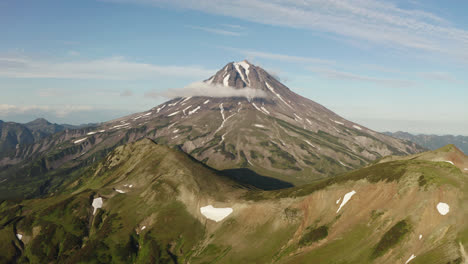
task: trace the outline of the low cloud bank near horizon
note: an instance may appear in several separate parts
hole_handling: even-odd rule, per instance
[[[170,89],[163,91],[157,91],[149,92],[144,95],[155,98],[162,97],[167,98],[184,97],[195,96],[218,97],[235,97],[258,98],[262,98],[266,97],[266,93],[263,91],[258,89],[246,88],[238,89],[231,87],[220,85],[216,85],[210,84],[203,82],[195,82],[183,88],[178,88]]]

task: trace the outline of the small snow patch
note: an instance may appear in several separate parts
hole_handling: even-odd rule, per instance
[[[157,113],[159,113],[161,109],[162,110],[166,105],[162,105],[164,106],[157,108]]]
[[[178,129],[177,129],[172,132],[175,133],[176,133],[180,130]]]
[[[350,192],[345,194],[343,198],[343,201],[342,201],[340,206],[336,213],[338,213],[341,209],[351,198],[355,193],[356,195],[356,190],[355,192],[354,190]]]
[[[422,235],[421,233],[419,236],[419,240],[421,240],[423,236]]]
[[[316,148],[316,146],[312,144],[312,143],[307,140],[304,140],[307,144],[315,148]]]
[[[191,115],[196,112],[200,109],[200,106],[197,106],[196,108],[188,112],[188,115]]]
[[[229,73],[223,80],[223,85],[225,86],[229,86],[228,81],[229,83],[229,79],[230,75]]]
[[[445,215],[449,213],[450,208],[448,204],[444,203],[440,203],[442,202],[438,203],[437,208],[438,212],[442,215]]]
[[[261,108],[263,111],[269,115],[270,113],[265,107],[261,106]]]
[[[102,198],[100,197],[96,198],[95,198],[92,203],[93,209],[94,207],[93,216],[96,213],[97,209],[102,208],[103,202]]]
[[[302,118],[295,113],[294,112],[294,116],[301,121],[304,120]]]
[[[331,120],[337,124],[344,125],[344,124],[345,123],[341,122],[335,120]]]
[[[127,187],[132,188],[134,186],[131,184]]]
[[[336,201],[336,205],[337,204],[341,201],[341,197]]]
[[[356,125],[353,125],[353,128],[360,130],[362,130],[362,128]]]
[[[105,132],[105,130],[100,130],[99,133],[101,133]]]
[[[202,207],[200,208],[200,212],[208,219],[218,222],[222,220],[232,213],[234,209],[230,208],[215,208],[211,205],[207,205],[209,206]]]
[[[168,117],[173,116],[179,113],[181,111],[176,111],[176,112],[169,114]]]
[[[146,229],[146,226],[144,226],[140,229],[142,230]]]
[[[202,104],[206,104],[211,101],[209,99],[207,100]]]
[[[74,144],[77,144],[82,142],[87,139],[86,137],[75,141],[74,140]]]
[[[260,124],[254,124],[255,127],[264,128],[265,128],[265,126]]]
[[[93,135],[97,133],[98,132],[94,131],[92,132],[88,132],[87,135]]]
[[[449,163],[453,165],[455,164],[451,161],[443,161]]]
[[[16,233],[17,238],[20,240],[22,240],[23,235],[18,233],[17,235]]]
[[[121,193],[125,193],[125,192],[119,189],[115,189],[116,192]]]
[[[465,171],[468,171],[468,168],[464,168]]]
[[[412,254],[409,259],[404,263],[407,264],[416,257],[414,254]]]

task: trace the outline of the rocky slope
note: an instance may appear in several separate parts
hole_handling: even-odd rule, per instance
[[[393,133],[391,132],[384,132],[384,134],[397,138],[410,141],[415,143],[428,149],[434,150],[440,148],[449,144],[452,144],[456,146],[465,153],[468,153],[468,137],[466,136],[442,135],[444,136],[434,135],[430,135],[420,134],[416,135],[405,132],[398,131]]]
[[[467,171],[463,170],[468,158],[451,146],[444,149],[419,155],[417,159],[395,158],[336,177],[322,180],[309,185],[276,191],[258,191],[230,180],[181,152],[156,144],[149,140],[142,140],[116,149],[100,162],[84,172],[79,179],[67,184],[62,191],[47,198],[18,201],[2,201],[0,208],[0,262],[37,263],[309,263],[466,263],[466,249],[468,245]],[[448,158],[456,165],[443,161]]]

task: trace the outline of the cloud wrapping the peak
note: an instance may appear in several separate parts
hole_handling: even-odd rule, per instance
[[[169,89],[161,92],[157,91],[149,92],[145,96],[158,98],[159,97],[171,98],[180,97],[198,96],[213,97],[235,97],[258,98],[262,98],[266,96],[266,94],[263,90],[249,88],[235,89],[236,88],[215,84],[209,84],[205,82],[195,82],[183,88]]]

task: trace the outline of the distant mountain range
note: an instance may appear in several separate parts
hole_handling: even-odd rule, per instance
[[[428,149],[433,150],[437,149],[449,144],[452,144],[456,146],[466,154],[468,154],[468,136],[463,136],[445,135],[441,136],[437,135],[430,135],[420,134],[416,135],[405,132],[399,131],[397,132],[384,132],[384,134],[397,138],[405,140],[411,141],[419,145]]]

